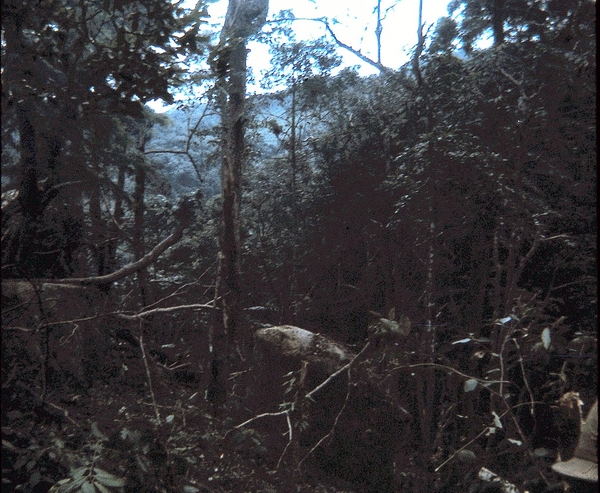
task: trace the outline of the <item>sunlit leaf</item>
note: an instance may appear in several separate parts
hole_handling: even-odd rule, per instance
[[[544,348],[547,350],[550,348],[551,342],[551,332],[549,327],[546,327],[542,332],[541,337]]]
[[[464,339],[463,339],[456,341],[452,343],[453,345],[456,344],[466,343],[471,341],[471,338],[466,338]]]
[[[88,467],[83,467],[77,469],[73,471],[71,475],[74,480],[78,480],[82,478],[88,473],[89,469]]]
[[[470,392],[476,389],[478,382],[476,379],[469,379],[464,382],[464,392]]]
[[[496,412],[494,411],[492,411],[492,413],[494,417],[494,424],[496,428],[503,428],[500,418]]]
[[[547,457],[551,455],[551,453],[548,449],[544,448],[537,448],[533,451],[533,455],[536,457]]]

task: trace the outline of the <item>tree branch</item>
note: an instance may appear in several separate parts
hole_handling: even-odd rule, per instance
[[[47,281],[55,284],[86,286],[109,284],[129,276],[151,264],[153,262],[171,246],[180,241],[183,236],[183,232],[186,228],[188,224],[182,224],[168,237],[158,244],[152,250],[137,261],[131,263],[116,271],[106,275],[92,277],[82,278],[52,279]]]
[[[335,33],[331,27],[327,19],[323,18],[318,19],[312,19],[322,23],[332,37],[336,44],[350,52],[359,58],[366,63],[378,69],[381,73],[385,73],[392,72],[392,69],[383,65],[380,61],[376,61],[363,54],[360,50],[357,50],[340,40]]]
[[[138,320],[151,315],[161,313],[166,313],[173,312],[181,310],[190,309],[196,310],[201,309],[208,309],[212,310],[219,309],[212,304],[191,304],[187,305],[183,305],[167,307],[156,308],[149,310],[142,311],[138,313],[132,315],[124,313],[116,313],[112,314],[124,319],[131,320]]]
[[[313,395],[314,394],[327,385],[336,377],[340,374],[345,371],[349,372],[352,365],[357,359],[357,358],[363,354],[370,345],[370,341],[367,342],[360,352],[353,357],[351,361],[332,374],[324,381],[320,384],[314,389],[304,396],[314,402]]]
[[[268,23],[290,21],[297,21],[297,20],[318,22],[324,25],[326,29],[338,46],[345,49],[359,58],[366,63],[378,69],[382,73],[387,73],[394,72],[394,70],[377,61],[370,58],[358,50],[340,40],[331,27],[327,18],[312,18],[295,17],[291,18],[285,18],[272,20]]]

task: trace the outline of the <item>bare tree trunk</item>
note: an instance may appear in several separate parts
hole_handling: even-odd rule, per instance
[[[217,290],[221,298],[223,325],[229,343],[234,342],[239,323],[241,290],[240,281],[241,274],[240,267],[241,243],[240,235],[241,223],[240,219],[242,172],[245,151],[244,130],[247,66],[246,65],[247,53],[246,46],[247,38],[257,33],[265,23],[268,9],[268,0],[230,0],[218,49],[217,66],[221,67],[218,84],[220,92],[223,130],[222,155],[222,227],[219,260],[219,275]]]
[[[240,284],[240,257],[241,249],[240,230],[241,226],[240,215],[242,170],[244,154],[244,132],[243,123],[245,96],[246,68],[246,48],[245,43],[240,42],[233,49],[230,55],[230,71],[228,89],[228,104],[226,110],[226,116],[227,120],[225,149],[223,154],[222,171],[222,214],[223,228],[221,237],[219,290],[222,298],[222,304],[223,324],[229,341],[233,342],[239,322],[241,289]]]
[[[211,379],[208,389],[208,396],[213,404],[216,413],[226,398],[226,380],[234,342],[239,342],[238,336],[241,310],[241,279],[240,258],[241,254],[240,221],[242,172],[245,148],[244,139],[244,121],[247,66],[246,39],[260,30],[265,23],[268,7],[268,0],[230,0],[219,45],[216,49],[214,59],[218,73],[217,88],[219,96],[217,102],[220,108],[222,125],[222,227],[220,239],[219,263],[214,305],[221,307],[222,320],[214,319],[209,335],[210,350],[212,354]]]

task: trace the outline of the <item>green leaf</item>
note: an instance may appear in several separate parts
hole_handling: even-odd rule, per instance
[[[198,493],[200,490],[194,486],[184,485],[183,490],[184,493]]]
[[[107,486],[116,487],[124,487],[125,483],[124,479],[115,476],[108,472],[101,469],[94,469],[95,475],[97,482]]]
[[[75,469],[71,474],[71,476],[73,480],[78,480],[83,478],[84,476],[88,474],[89,468],[87,467],[80,467],[82,468]]]
[[[85,481],[81,486],[81,492],[84,493],[96,493],[96,489],[92,483]]]
[[[66,485],[71,481],[72,481],[71,478],[67,478],[65,479],[59,480],[58,482],[49,489],[48,493],[61,493],[67,489],[62,487]]]
[[[114,492],[102,484],[98,482],[97,481],[94,485],[99,491],[101,493],[112,493]]]
[[[469,379],[464,382],[464,386],[463,388],[464,392],[469,392],[474,391],[478,384],[478,381],[475,379]]]
[[[84,477],[66,484],[60,491],[60,493],[72,493],[78,491],[82,485],[86,480],[86,478]]]
[[[100,431],[96,422],[93,422],[91,426],[91,430],[93,435],[97,438],[101,440],[107,440],[108,438]]]

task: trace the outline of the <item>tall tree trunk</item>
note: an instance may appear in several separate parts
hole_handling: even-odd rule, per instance
[[[240,258],[241,254],[240,219],[242,172],[244,156],[244,119],[247,69],[246,64],[247,55],[246,40],[261,29],[265,22],[268,8],[268,0],[230,0],[219,45],[216,50],[215,60],[218,73],[217,88],[219,94],[217,102],[220,108],[222,125],[222,228],[220,239],[219,264],[215,300],[220,305],[222,318],[214,319],[209,335],[209,343],[212,354],[211,377],[208,394],[217,412],[226,397],[226,379],[234,342],[239,342],[241,303],[241,279]]]
[[[240,216],[242,171],[244,154],[244,131],[243,124],[245,96],[246,70],[246,44],[240,41],[232,50],[230,56],[230,73],[227,87],[228,99],[226,111],[226,138],[222,164],[222,230],[220,246],[220,272],[219,283],[222,305],[223,325],[230,343],[234,341],[239,322],[241,289],[240,282],[241,271],[240,266],[241,243],[240,234],[241,223]]]
[[[238,329],[241,310],[241,269],[240,265],[241,247],[240,229],[241,191],[243,159],[244,155],[244,114],[246,71],[246,49],[245,42],[238,41],[228,55],[228,73],[222,74],[217,84],[220,90],[218,105],[220,106],[222,126],[222,174],[221,178],[222,194],[222,220],[218,261],[218,272],[215,296],[216,305],[221,307],[221,312],[216,312],[209,336],[210,351],[212,352],[211,373],[208,395],[216,411],[223,405],[226,395],[226,381],[232,349]]]

